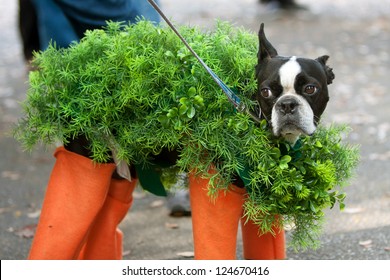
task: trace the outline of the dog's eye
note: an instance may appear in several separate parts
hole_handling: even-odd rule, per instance
[[[263,88],[263,90],[262,88],[260,92],[262,96],[262,97],[267,98],[269,98],[272,94],[271,90],[268,88]]]
[[[304,89],[304,93],[308,95],[312,95],[316,93],[318,89],[316,86],[312,85],[307,85]]]

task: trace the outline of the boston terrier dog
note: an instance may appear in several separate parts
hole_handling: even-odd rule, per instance
[[[335,76],[331,68],[325,65],[329,57],[325,55],[315,59],[310,59],[293,56],[291,57],[279,56],[276,50],[267,39],[264,32],[264,24],[261,24],[259,35],[259,40],[258,63],[255,69],[255,73],[258,84],[258,91],[254,98],[259,104],[261,111],[261,117],[266,119],[273,133],[277,137],[282,137],[292,144],[295,143],[301,134],[312,135],[315,131],[321,115],[325,109],[329,98],[327,85],[332,83]]]

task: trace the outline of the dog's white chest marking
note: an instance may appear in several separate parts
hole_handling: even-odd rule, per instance
[[[289,61],[284,64],[279,70],[280,82],[284,90],[283,89],[283,94],[290,94],[295,93],[294,86],[295,80],[297,76],[301,71],[301,67],[297,61],[295,56],[292,56]]]

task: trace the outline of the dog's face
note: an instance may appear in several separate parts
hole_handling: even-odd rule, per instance
[[[279,56],[276,50],[265,37],[264,30],[264,26],[262,23],[259,33],[259,41],[258,64],[256,67],[256,76],[258,84],[258,90],[255,97],[260,106],[262,117],[268,121],[273,133],[277,137],[282,137],[293,144],[301,134],[311,135],[315,132],[319,119],[326,107],[329,98],[327,85],[332,83],[334,76],[333,71],[326,64],[328,56],[323,56],[316,59],[298,58],[294,56],[290,57]]]

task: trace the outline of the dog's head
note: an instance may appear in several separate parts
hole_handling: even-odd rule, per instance
[[[276,50],[267,39],[264,32],[264,24],[262,24],[259,33],[259,40],[258,63],[255,69],[258,86],[258,90],[254,98],[258,101],[261,111],[262,118],[267,120],[275,136],[284,138],[293,144],[301,134],[312,135],[315,131],[320,118],[326,107],[329,97],[327,85],[332,83],[334,76],[332,69],[326,65],[329,56],[322,56],[316,59],[301,58],[293,56],[289,57],[279,56]]]

